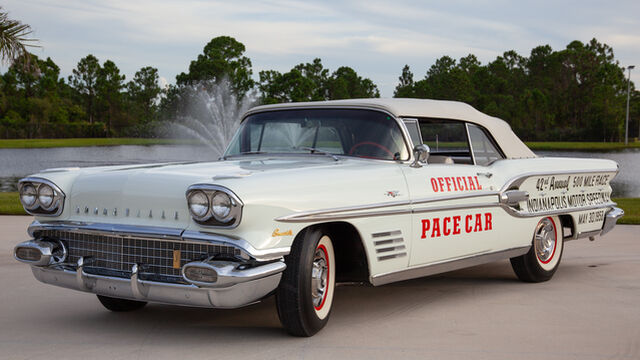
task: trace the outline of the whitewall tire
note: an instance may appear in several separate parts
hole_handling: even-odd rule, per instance
[[[562,227],[559,218],[555,217],[545,217],[539,221],[534,230],[532,245],[528,253],[511,259],[512,268],[520,280],[527,282],[540,282],[549,280],[554,274],[559,266],[563,251],[563,236]]]
[[[335,287],[336,264],[333,244],[330,236],[321,226],[304,230],[298,235],[292,246],[290,254],[285,257],[287,267],[284,272],[279,286],[276,292],[276,303],[280,320],[286,330],[294,336],[312,336],[324,327],[328,320],[332,309]]]

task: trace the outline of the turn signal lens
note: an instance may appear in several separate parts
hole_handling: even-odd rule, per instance
[[[194,266],[190,266],[185,268],[184,273],[185,278],[190,281],[196,282],[209,283],[215,283],[217,280],[217,272],[214,270],[209,268]]]

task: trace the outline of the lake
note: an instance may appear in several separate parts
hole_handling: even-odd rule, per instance
[[[0,191],[16,191],[16,183],[20,178],[47,168],[100,166],[109,165],[139,164],[157,162],[186,161],[210,161],[218,159],[218,155],[208,148],[203,146],[183,145],[155,145],[151,146],[117,146],[37,149],[0,149]],[[624,151],[612,152],[577,152],[541,151],[535,152],[541,156],[549,156],[591,158],[604,158],[613,160],[620,164],[620,172],[613,182],[613,197],[640,197],[640,149],[629,149]]]

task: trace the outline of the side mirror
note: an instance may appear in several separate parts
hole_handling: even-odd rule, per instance
[[[410,167],[418,168],[422,167],[422,163],[426,163],[429,157],[430,151],[430,149],[428,145],[424,144],[419,144],[414,147],[414,159],[413,163],[411,163]]]

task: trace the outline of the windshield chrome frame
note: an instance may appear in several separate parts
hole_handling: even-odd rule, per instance
[[[240,130],[242,125],[249,116],[262,113],[305,109],[314,110],[354,109],[357,110],[370,110],[382,113],[391,117],[399,128],[409,157],[405,160],[370,159],[366,158],[341,154],[331,154],[340,157],[349,157],[377,161],[400,163],[411,163],[413,160],[413,152],[412,154],[413,145],[403,120],[390,112],[386,109],[374,106],[352,105],[320,105],[316,106],[308,105],[302,105],[298,106],[289,106],[281,108],[272,108],[261,110],[249,110],[243,117],[236,133],[231,140],[233,141]],[[299,154],[297,153],[267,153],[261,154],[247,154],[253,156],[277,156]],[[226,155],[229,149],[230,143],[220,159],[225,160],[232,157],[235,158],[243,154]],[[311,153],[298,153],[301,155],[316,155]]]

